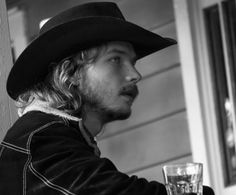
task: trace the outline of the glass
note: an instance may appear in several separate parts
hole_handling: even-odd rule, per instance
[[[202,188],[203,174],[203,165],[200,163],[187,163],[185,164],[181,164],[165,165],[162,170],[163,170],[163,174],[166,188],[168,195],[188,195],[193,194],[198,195],[202,195],[203,187]]]

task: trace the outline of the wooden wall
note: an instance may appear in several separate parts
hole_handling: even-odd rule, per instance
[[[157,180],[162,181],[161,167],[167,163],[191,161],[192,157],[190,147],[185,105],[180,62],[177,45],[175,45],[151,55],[139,61],[137,65],[138,70],[142,73],[143,79],[139,84],[140,94],[133,106],[132,116],[128,120],[115,122],[107,125],[104,133],[99,139],[99,146],[103,156],[110,158],[120,170],[131,175],[134,174],[152,180]],[[176,38],[175,21],[174,17],[172,0],[112,0],[117,2],[127,20],[131,21],[161,35],[168,37]],[[83,2],[88,2],[91,0],[69,0],[65,1],[59,0],[38,0],[33,2],[32,0],[21,0],[27,3],[21,6],[26,10],[26,19],[27,33],[29,37],[33,37],[37,33],[39,20],[49,17],[62,10]]]

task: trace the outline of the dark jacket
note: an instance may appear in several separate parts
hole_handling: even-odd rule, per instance
[[[89,136],[84,135],[84,132],[81,132],[81,128],[76,121],[69,120],[58,116],[37,111],[31,111],[19,118],[13,126],[9,130],[0,146],[0,195],[76,195],[166,195],[166,191],[164,185],[154,181],[150,182],[142,178],[137,178],[135,175],[130,177],[123,173],[119,172],[111,161],[105,158],[101,158],[98,154],[98,150],[93,140],[88,141]]]

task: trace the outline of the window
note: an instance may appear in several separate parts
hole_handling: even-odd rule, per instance
[[[208,46],[210,57],[211,74],[214,85],[215,101],[215,109],[217,116],[220,141],[222,150],[221,152],[223,161],[224,177],[225,185],[228,186],[236,183],[236,124],[235,114],[236,106],[236,36],[236,9],[235,0],[225,0],[218,4],[204,9],[204,15],[206,27],[206,31],[208,40]]]

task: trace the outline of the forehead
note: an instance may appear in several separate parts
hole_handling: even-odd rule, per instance
[[[106,47],[106,51],[105,54],[116,53],[125,54],[123,55],[128,55],[130,57],[135,59],[136,58],[136,54],[134,49],[132,45],[133,44],[131,44],[127,42],[121,42],[115,41],[113,42],[109,42]]]

